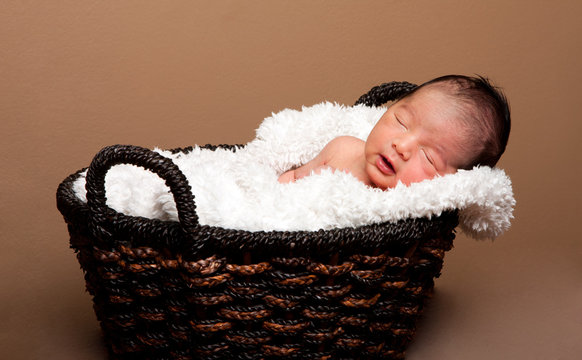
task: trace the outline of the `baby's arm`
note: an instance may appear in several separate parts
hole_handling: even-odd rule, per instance
[[[315,158],[299,167],[288,171],[280,175],[278,179],[279,183],[286,183],[293,182],[298,179],[300,179],[313,173],[319,173],[326,168],[330,168],[329,163],[332,157],[336,158],[340,157],[341,152],[345,150],[346,137],[338,137],[329,142]]]
[[[286,173],[281,174],[278,180],[281,183],[286,183],[293,182],[298,179],[300,179],[311,174],[312,172],[319,173],[322,169],[328,167],[324,164],[326,163],[324,156],[325,156],[323,149],[315,158],[303,165],[299,167],[285,172]]]

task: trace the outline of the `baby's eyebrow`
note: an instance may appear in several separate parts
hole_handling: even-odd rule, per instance
[[[412,107],[405,103],[401,103],[400,106],[399,111],[405,112],[408,117],[414,117],[414,110]]]

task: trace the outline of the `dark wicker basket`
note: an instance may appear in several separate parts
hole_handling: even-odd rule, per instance
[[[94,307],[112,358],[137,359],[401,359],[415,331],[415,324],[440,272],[445,252],[451,249],[458,218],[456,210],[437,217],[405,220],[397,222],[313,232],[249,232],[200,225],[197,218],[194,199],[185,177],[171,160],[149,150],[131,146],[113,146],[104,149],[95,157],[88,170],[86,181],[88,203],[81,202],[71,188],[80,171],[64,180],[57,190],[57,206],[68,224],[71,244],[85,273],[87,289],[94,299]],[[167,222],[120,214],[106,206],[104,180],[109,167],[121,163],[135,164],[150,170],[165,180],[174,195],[180,222]],[[356,102],[378,106],[415,88],[409,83],[392,82],[374,88]],[[236,152],[237,146],[220,145]]]

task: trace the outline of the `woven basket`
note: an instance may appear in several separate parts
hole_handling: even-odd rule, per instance
[[[456,210],[432,218],[408,219],[397,222],[313,232],[248,232],[200,225],[195,210],[195,201],[185,177],[172,161],[150,150],[131,146],[113,146],[104,149],[94,157],[86,176],[87,203],[80,201],[72,187],[81,171],[70,176],[59,185],[56,204],[68,224],[71,245],[85,274],[87,290],[93,296],[95,312],[101,325],[111,358],[135,359],[401,359],[415,331],[415,324],[440,272],[445,252],[451,249],[458,218]],[[110,167],[121,163],[138,165],[153,172],[165,180],[174,197],[179,216],[179,223],[123,215],[106,206],[105,176]],[[379,105],[399,97],[416,87],[410,83],[392,82],[374,88],[360,98],[356,104]],[[219,145],[236,152],[237,146]],[[174,151],[189,152],[189,148]]]

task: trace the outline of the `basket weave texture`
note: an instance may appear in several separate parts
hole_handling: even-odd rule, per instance
[[[100,323],[111,358],[120,359],[402,359],[415,331],[416,322],[441,270],[445,252],[451,249],[458,218],[457,211],[443,213],[439,217],[402,220],[398,222],[312,232],[250,232],[200,225],[195,210],[195,200],[184,176],[172,161],[150,150],[132,146],[111,146],[98,153],[89,167],[86,179],[87,203],[82,202],[73,191],[73,183],[80,176],[81,170],[61,182],[57,192],[57,205],[68,225],[71,245],[85,274],[87,290],[93,297],[95,312]],[[124,215],[106,206],[105,175],[112,166],[125,163],[141,166],[163,178],[174,196],[180,222],[168,222]],[[406,82],[391,82],[374,88],[360,98],[356,104],[378,105],[397,98],[416,87]],[[237,146],[218,145],[236,152]],[[176,152],[187,152],[191,149],[177,149]],[[211,150],[218,146],[206,145]]]

